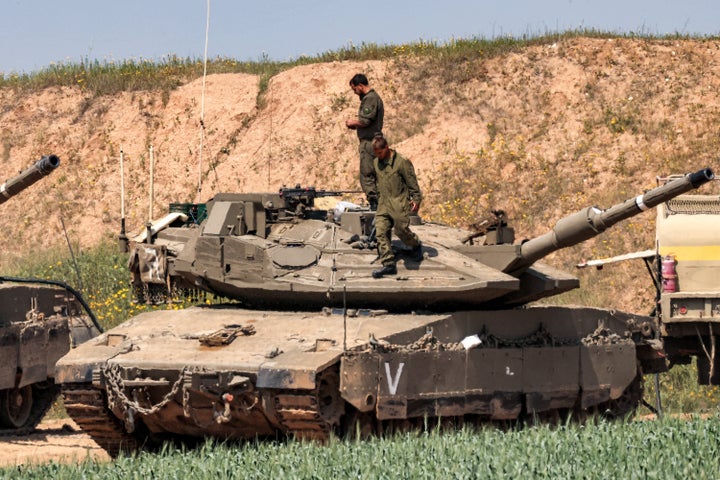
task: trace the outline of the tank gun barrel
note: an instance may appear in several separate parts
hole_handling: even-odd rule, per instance
[[[55,155],[43,156],[43,157],[32,165],[24,170],[16,176],[9,179],[0,186],[0,204],[1,204],[33,184],[43,177],[48,175],[58,167],[60,163],[59,157]]]
[[[552,230],[521,245],[520,255],[504,269],[504,273],[515,274],[520,273],[536,261],[559,249],[575,245],[598,235],[608,228],[625,219],[629,218],[700,186],[714,178],[714,173],[709,167],[676,179],[636,197],[629,199],[606,210],[601,210],[595,207],[588,207],[575,213],[565,217],[558,221]]]

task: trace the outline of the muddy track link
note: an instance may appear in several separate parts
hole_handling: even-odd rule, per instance
[[[132,452],[138,449],[138,443],[134,436],[126,432],[122,424],[108,408],[105,393],[93,387],[91,383],[83,383],[81,384],[64,384],[62,390],[66,410],[68,414],[77,425],[113,457],[118,456],[120,452]]]
[[[331,425],[323,419],[320,413],[317,397],[313,395],[278,394],[274,396],[275,412],[279,421],[288,435],[298,439],[303,439],[325,441],[329,439],[331,429]]]
[[[301,395],[296,391],[282,391],[274,396],[274,405],[275,415],[287,434],[295,438],[322,441],[327,441],[337,425],[338,425],[345,410],[345,403],[339,393],[340,384],[338,368],[333,367],[319,374],[316,388],[306,394]]]

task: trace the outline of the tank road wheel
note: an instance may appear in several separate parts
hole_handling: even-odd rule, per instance
[[[59,394],[61,388],[49,379],[18,389],[0,390],[0,435],[24,435],[30,433],[37,425],[52,406]]]
[[[25,425],[28,420],[29,420],[33,405],[33,394],[31,384],[20,388],[13,388],[0,391],[0,426],[11,428],[19,428]]]

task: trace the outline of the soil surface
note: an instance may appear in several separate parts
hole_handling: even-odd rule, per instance
[[[19,465],[44,464],[52,461],[69,463],[81,461],[88,458],[98,461],[110,461],[110,456],[94,442],[88,435],[83,433],[71,419],[53,419],[44,421],[30,434],[22,436],[0,436],[0,467]]]

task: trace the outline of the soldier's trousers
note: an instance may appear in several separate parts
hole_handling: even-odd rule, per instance
[[[368,200],[373,199],[377,199],[376,177],[373,163],[374,153],[372,146],[372,142],[369,140],[360,140],[359,145],[359,154],[360,158],[359,175],[360,185]]]
[[[409,226],[410,222],[408,215],[394,217],[392,215],[378,211],[375,217],[375,224],[379,258],[383,266],[391,265],[395,265],[395,257],[392,250],[391,243],[391,233],[393,229],[398,238],[408,246],[412,248],[417,247],[420,243],[418,236],[410,230]]]

